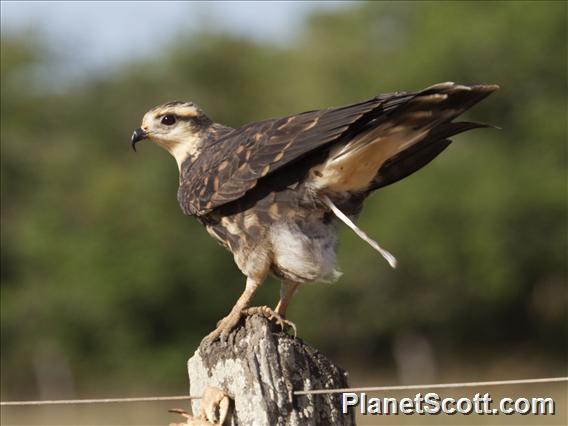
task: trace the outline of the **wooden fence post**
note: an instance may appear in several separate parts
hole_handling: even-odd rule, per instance
[[[317,350],[298,339],[281,332],[279,327],[260,316],[247,317],[231,334],[227,343],[216,342],[206,347],[200,346],[188,363],[188,369],[191,395],[201,395],[205,388],[212,386],[222,389],[233,400],[231,413],[224,424],[233,425],[355,425],[353,414],[341,414],[341,394],[308,395],[293,396],[295,390],[344,388],[348,386],[346,372],[334,364]],[[193,400],[192,411],[198,413],[200,400]]]

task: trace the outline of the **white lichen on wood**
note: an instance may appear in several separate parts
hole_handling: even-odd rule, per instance
[[[315,349],[305,344],[301,339],[292,337],[280,331],[278,327],[260,316],[247,317],[231,334],[227,342],[223,344],[219,341],[199,348],[188,362],[188,370],[190,381],[190,395],[201,395],[206,388],[212,386],[222,389],[234,402],[226,424],[233,425],[355,425],[353,416],[341,414],[340,395],[335,394],[294,396],[294,390],[347,388],[346,373]],[[200,401],[195,399],[192,403],[193,412],[198,414]]]

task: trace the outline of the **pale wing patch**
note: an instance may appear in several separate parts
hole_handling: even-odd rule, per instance
[[[361,191],[366,189],[373,180],[383,163],[411,145],[420,141],[427,133],[428,129],[410,130],[408,126],[398,126],[387,128],[380,126],[358,137],[344,146],[339,147],[330,153],[329,159],[323,164],[312,169],[312,176],[310,184],[315,190],[326,190],[336,192]]]

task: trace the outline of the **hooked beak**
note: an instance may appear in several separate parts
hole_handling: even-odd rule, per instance
[[[131,145],[133,150],[136,151],[135,144],[140,141],[147,138],[148,134],[141,128],[139,128],[135,130],[134,131],[131,138]]]

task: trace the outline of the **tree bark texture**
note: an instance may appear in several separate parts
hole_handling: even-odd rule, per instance
[[[316,349],[300,340],[280,331],[280,327],[259,316],[247,317],[233,332],[225,344],[218,341],[206,346],[200,346],[188,363],[188,369],[191,395],[201,395],[206,387],[213,386],[222,389],[233,400],[231,413],[225,424],[236,425],[355,425],[353,413],[345,415],[341,413],[341,394],[306,395],[294,396],[293,392],[297,390],[347,388],[347,373],[333,363]],[[192,400],[192,411],[197,414],[200,400]]]

